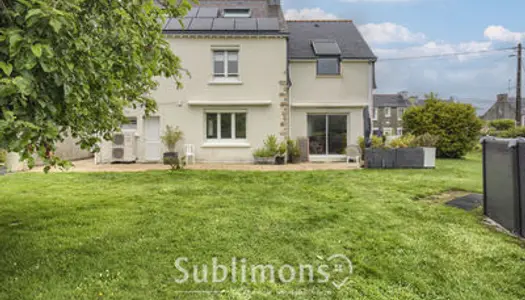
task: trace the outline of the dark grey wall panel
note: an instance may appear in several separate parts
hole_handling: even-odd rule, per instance
[[[191,25],[192,18],[184,18],[182,21],[182,27],[179,20],[175,18],[171,18],[169,23],[168,24],[165,28],[165,30],[181,30],[189,28],[190,23]]]
[[[314,52],[318,55],[337,55],[337,56],[341,55],[341,51],[339,45],[334,41],[313,41],[312,44],[314,48]]]
[[[214,7],[201,7],[198,12],[197,15],[198,18],[217,18],[218,16],[218,8]]]
[[[235,18],[235,30],[244,31],[253,31],[257,30],[257,23],[256,19],[250,18]]]
[[[216,30],[229,31],[234,30],[234,19],[222,18],[216,18],[218,19],[214,19],[213,23],[212,30]]]
[[[188,13],[186,16],[187,17],[196,17],[198,13],[199,9],[199,7],[193,7]]]
[[[190,30],[210,30],[212,29],[213,19],[214,18],[194,18],[189,27]]]
[[[258,18],[257,21],[258,30],[261,31],[272,31],[279,30],[279,22],[277,18]]]

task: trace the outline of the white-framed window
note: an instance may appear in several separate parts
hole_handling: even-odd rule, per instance
[[[386,136],[392,136],[392,128],[384,128],[383,131],[383,135]]]
[[[405,111],[405,108],[401,107],[400,107],[398,108],[397,109],[397,114],[398,120],[402,120],[402,117]]]
[[[391,117],[391,108],[389,107],[385,107],[384,110],[385,117],[387,117],[387,118]]]
[[[403,134],[403,128],[397,128],[397,136],[402,136]]]
[[[226,18],[250,18],[251,16],[251,10],[248,8],[227,8],[223,10],[223,16]]]
[[[239,74],[239,50],[213,50],[213,72],[215,78],[238,78]]]
[[[206,112],[206,139],[210,141],[246,140],[247,136],[246,124],[247,124],[247,112]]]
[[[124,130],[137,130],[137,117],[128,117],[126,123],[121,124],[121,129]]]
[[[374,108],[372,111],[372,120],[376,121],[377,119],[378,121],[378,108]]]
[[[372,131],[372,135],[377,136],[381,135],[380,134],[380,129],[376,127],[374,127]]]

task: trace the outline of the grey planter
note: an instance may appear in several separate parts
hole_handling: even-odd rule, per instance
[[[7,167],[3,166],[0,166],[0,176],[3,175],[5,175],[7,172]]]
[[[365,150],[365,168],[385,168],[387,169],[392,168],[435,168],[436,148],[411,148],[389,149],[383,149],[369,148]]]
[[[419,148],[404,148],[396,149],[396,168],[435,168],[436,148],[425,148],[421,147]]]
[[[395,168],[396,149],[368,148],[365,151],[365,160],[364,158],[366,168]]]
[[[254,162],[255,164],[264,165],[271,165],[275,164],[275,157],[254,157]]]

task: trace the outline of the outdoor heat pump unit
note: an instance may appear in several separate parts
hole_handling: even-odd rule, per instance
[[[123,131],[125,132],[115,134],[113,137],[112,156],[112,162],[119,162],[126,163],[135,162],[136,159],[134,151],[135,133],[130,131]]]

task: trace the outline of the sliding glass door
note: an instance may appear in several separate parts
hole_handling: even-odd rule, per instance
[[[313,114],[308,116],[308,131],[310,155],[340,155],[345,153],[347,145],[347,115],[329,115]]]

